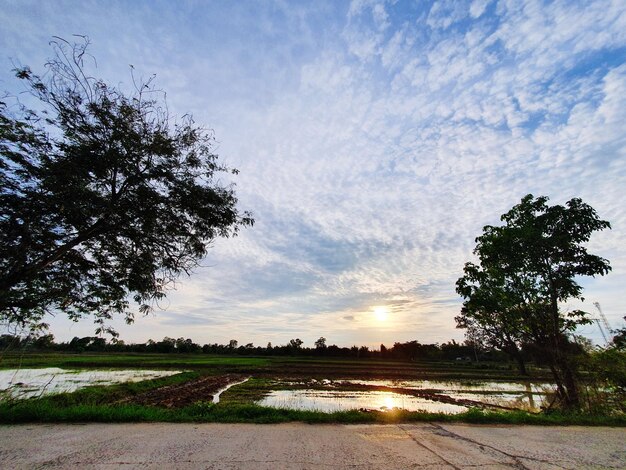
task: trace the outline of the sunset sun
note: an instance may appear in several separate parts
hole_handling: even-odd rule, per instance
[[[375,317],[378,321],[387,321],[389,312],[386,306],[375,306],[373,310]]]

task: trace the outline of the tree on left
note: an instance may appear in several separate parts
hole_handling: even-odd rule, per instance
[[[215,238],[234,236],[240,228],[254,223],[251,213],[238,211],[233,184],[221,184],[217,178],[220,173],[238,173],[218,162],[212,132],[196,125],[189,115],[174,122],[168,113],[164,93],[154,87],[153,79],[138,84],[133,78],[134,90],[128,94],[91,76],[87,69],[87,38],[74,45],[60,38],[52,42],[54,57],[46,63],[47,72],[41,77],[26,67],[15,68],[16,77],[26,84],[29,108],[18,100],[0,99],[0,322],[32,327],[41,325],[46,313],[64,313],[74,320],[92,314],[99,332],[113,332],[106,321],[119,313],[130,323],[135,316],[130,303],[135,302],[140,313],[147,314],[181,274],[189,275],[207,253],[208,246]]]

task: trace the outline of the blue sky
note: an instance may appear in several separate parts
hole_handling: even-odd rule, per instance
[[[115,322],[125,341],[185,336],[200,342],[283,343],[298,336],[310,346],[320,335],[339,345],[391,343],[401,341],[441,342],[464,336],[453,324],[461,303],[453,288],[483,226],[498,223],[498,218],[526,194],[548,195],[555,204],[580,196],[614,226],[591,239],[590,250],[609,259],[614,271],[604,278],[583,280],[587,310],[597,300],[615,327],[626,313],[624,290],[626,276],[626,6],[623,1],[549,2],[493,1],[362,1],[344,2],[232,1],[37,2],[0,0],[0,89],[15,91],[11,61],[40,69],[51,52],[48,43],[52,36],[89,35],[98,66],[97,75],[124,88],[130,84],[129,63],[145,78],[155,73],[174,116],[192,113],[197,122],[214,129],[223,161],[241,170],[236,180],[241,207],[253,211],[258,223],[234,239],[215,241],[202,269],[181,281],[159,310],[129,326]],[[75,324],[58,317],[51,320],[52,331],[60,340],[93,333],[89,319]],[[580,332],[600,341],[598,329],[590,325]],[[388,308],[387,321],[376,320],[375,307]],[[563,308],[580,308],[576,301]]]

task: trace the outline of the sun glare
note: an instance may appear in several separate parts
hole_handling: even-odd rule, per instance
[[[374,307],[373,311],[375,316],[378,321],[386,321],[388,317],[388,312],[389,314],[387,307],[383,306],[376,306],[378,307]]]

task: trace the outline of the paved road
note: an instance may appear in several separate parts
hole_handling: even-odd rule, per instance
[[[612,428],[449,425],[430,424],[404,425],[311,425],[290,423],[278,425],[220,424],[113,424],[0,426],[0,469],[54,468],[59,469],[105,468],[230,469],[353,469],[398,469],[421,468],[427,469],[504,468],[533,469],[582,468],[626,468],[626,428]]]

